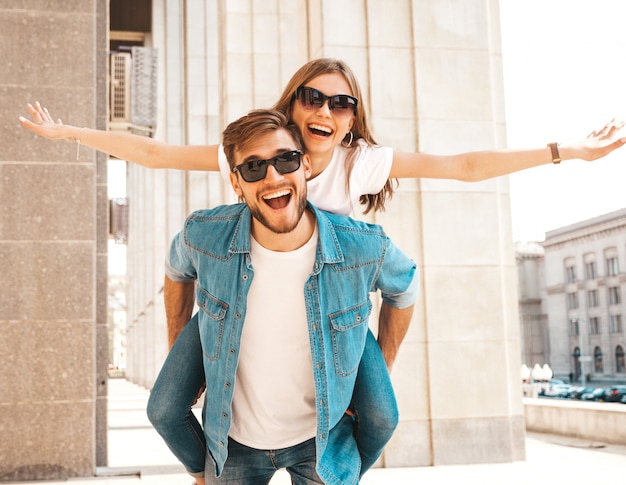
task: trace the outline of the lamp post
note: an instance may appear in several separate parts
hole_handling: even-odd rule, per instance
[[[583,355],[583,341],[581,327],[582,320],[578,318],[574,318],[569,321],[577,324],[578,335],[579,339],[579,353],[578,360],[580,364],[581,378],[581,382],[583,388],[586,384],[586,379],[584,367],[584,363],[586,359]]]
[[[544,381],[544,372],[541,366],[537,362],[533,367],[531,372],[531,376],[533,381],[533,397],[538,397],[542,388],[542,381]],[[538,384],[534,384],[537,382]]]
[[[524,363],[521,368],[520,375],[523,385],[523,393],[525,397],[529,397],[531,390],[530,380],[531,376],[531,372],[529,368]]]
[[[545,381],[545,387],[544,391],[549,389],[550,386],[549,383],[553,376],[553,372],[551,368],[547,365],[549,364],[544,364],[542,368],[543,373],[543,377]]]

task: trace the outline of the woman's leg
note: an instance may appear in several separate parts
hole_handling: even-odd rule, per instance
[[[152,389],[147,408],[148,418],[173,453],[192,476],[204,477],[206,444],[202,428],[191,409],[204,382],[203,356],[198,328],[197,313],[191,319],[180,334],[169,353]]]
[[[356,420],[355,429],[355,436],[362,460],[361,476],[374,464],[381,454],[386,444],[391,438],[398,423],[398,408],[390,377],[380,347],[370,330],[367,336],[364,352],[359,367],[353,396],[352,405]]]

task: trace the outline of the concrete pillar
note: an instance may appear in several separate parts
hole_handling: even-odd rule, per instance
[[[0,379],[0,481],[51,479],[93,475],[97,465],[106,465],[106,403],[108,344],[106,301],[107,269],[107,205],[105,157],[71,142],[52,142],[31,134],[19,126],[17,116],[26,114],[25,103],[40,100],[55,114],[80,126],[105,128],[108,9],[106,1],[53,0],[24,6],[22,2],[4,2],[0,8],[0,27],[5,42],[0,43],[0,110],[4,113],[0,134],[0,331],[0,360],[3,369]]]

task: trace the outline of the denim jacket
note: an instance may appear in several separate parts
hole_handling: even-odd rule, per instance
[[[380,290],[384,300],[393,307],[406,308],[415,302],[417,290],[417,271],[415,263],[401,252],[389,239],[380,227],[318,210],[309,204],[316,217],[319,235],[314,266],[304,288],[316,397],[317,431],[316,435],[317,471],[324,482],[330,484],[358,484],[360,465],[359,454],[350,430],[338,425],[350,403],[368,328],[368,321],[372,308],[370,293]],[[180,282],[197,281],[196,291],[200,337],[203,349],[206,382],[213,392],[207,392],[203,414],[207,450],[215,461],[217,474],[221,474],[226,459],[235,377],[239,354],[239,344],[246,315],[247,296],[254,273],[250,252],[251,214],[244,203],[193,212],[187,219],[182,230],[173,240],[165,269],[170,279]]]

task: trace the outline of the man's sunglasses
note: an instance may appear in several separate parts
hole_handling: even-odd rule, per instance
[[[294,172],[300,168],[302,153],[299,149],[282,153],[268,160],[254,160],[245,162],[233,168],[232,172],[239,171],[244,181],[250,183],[259,181],[264,179],[267,174],[268,166],[271,165],[275,168],[277,172],[283,175]]]
[[[299,100],[303,108],[309,110],[316,110],[322,107],[328,99],[328,105],[329,109],[337,114],[347,114],[351,112],[356,115],[356,108],[358,103],[358,99],[352,96],[343,94],[328,96],[316,89],[304,86],[300,86],[295,90],[294,97]]]

